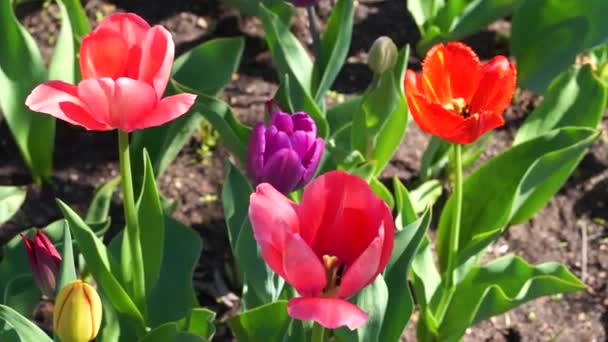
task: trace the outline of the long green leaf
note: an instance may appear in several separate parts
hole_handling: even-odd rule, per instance
[[[5,0],[0,2],[0,46],[4,47],[0,49],[0,106],[11,132],[14,137],[22,157],[30,170],[35,181],[40,182],[49,178],[52,172],[52,156],[54,144],[55,120],[49,116],[29,111],[25,105],[25,100],[27,96],[34,87],[46,80],[47,76],[41,56],[34,40],[27,31],[18,21],[13,12],[11,1]]]
[[[17,332],[22,342],[52,342],[53,340],[33,322],[24,317],[16,311],[5,305],[0,305],[0,319],[7,321]]]
[[[62,256],[60,273],[57,281],[56,288],[57,293],[64,287],[73,281],[77,279],[72,241],[69,225],[64,220],[64,235]]]
[[[27,192],[27,189],[24,187],[12,186],[0,186],[0,226],[5,222],[9,220],[19,209],[25,200]]]

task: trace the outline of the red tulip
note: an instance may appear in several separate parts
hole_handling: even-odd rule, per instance
[[[195,100],[195,95],[185,93],[171,96],[161,99],[168,82],[174,57],[174,44],[170,33],[161,26],[150,27],[143,19],[134,14],[117,13],[108,17],[93,31],[84,37],[80,50],[80,67],[83,80],[77,86],[60,81],[50,81],[37,86],[26,100],[26,104],[31,110],[45,113],[70,123],[82,126],[90,130],[109,130],[117,128],[126,132],[161,125],[187,112]]]
[[[430,49],[423,63],[422,75],[408,69],[405,78],[405,89],[409,108],[415,121],[422,130],[454,143],[465,144],[471,143],[488,131],[504,124],[502,113],[511,101],[516,85],[516,68],[503,56],[496,56],[487,63],[482,65],[474,51],[466,45],[458,42],[451,42],[446,45],[438,44]]]
[[[367,322],[368,315],[355,305],[346,300],[373,281],[386,265],[392,252],[394,241],[394,225],[391,213],[386,204],[374,194],[366,182],[359,178],[341,171],[332,171],[315,179],[305,187],[301,204],[293,203],[268,183],[258,185],[255,193],[251,195],[249,214],[255,238],[260,246],[262,256],[271,269],[293,286],[301,296],[290,300],[287,307],[289,316],[302,320],[313,320],[330,330],[345,325],[353,331]]]
[[[56,282],[59,272],[62,258],[54,246],[48,238],[42,231],[38,230],[35,234],[33,240],[29,239],[26,235],[21,234],[34,279],[42,293],[49,298],[54,298],[56,286]]]

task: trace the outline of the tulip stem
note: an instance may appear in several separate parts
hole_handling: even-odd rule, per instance
[[[311,342],[323,342],[324,340],[325,328],[315,321],[312,329]]]
[[[130,261],[127,269],[123,266],[123,273],[127,274],[131,272],[131,277],[126,277],[126,279],[132,279],[132,288],[131,294],[137,307],[141,310],[145,317],[146,308],[145,295],[145,283],[144,278],[143,259],[139,231],[138,218],[135,203],[131,169],[129,140],[128,133],[118,130],[119,142],[119,153],[121,181],[123,192],[123,202],[126,225],[126,234],[127,246],[123,245],[123,251],[126,246],[130,254]]]
[[[453,189],[453,195],[455,200],[455,204],[453,211],[452,226],[449,233],[448,260],[447,268],[444,277],[445,285],[443,294],[439,303],[437,311],[439,321],[442,320],[454,292],[454,276],[455,264],[458,252],[463,196],[463,186],[462,145],[458,144],[453,144],[453,160],[455,173]]]
[[[313,46],[316,58],[320,58],[322,50],[322,46],[319,28],[318,20],[314,6],[307,6],[307,12],[309,20],[309,27],[310,31],[313,41]]]

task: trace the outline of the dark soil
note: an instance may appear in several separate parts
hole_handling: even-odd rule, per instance
[[[608,198],[608,136],[604,135],[592,148],[563,189],[528,223],[512,227],[494,245],[490,254],[495,256],[514,253],[533,263],[562,261],[589,286],[587,291],[558,297],[539,299],[510,312],[481,323],[467,331],[465,341],[607,341],[608,315],[608,290],[606,286],[608,265],[608,238],[606,202]],[[246,48],[240,69],[222,95],[244,123],[251,124],[263,118],[264,104],[276,91],[276,76],[264,42],[260,22],[255,18],[240,15],[236,10],[213,1],[191,0],[128,0],[112,1],[90,0],[85,5],[91,21],[118,10],[136,12],[152,23],[160,23],[172,31],[179,53],[212,37],[242,35],[246,40]],[[5,123],[0,116],[0,184],[21,184],[29,186],[27,200],[15,217],[0,229],[0,246],[25,228],[43,226],[61,217],[53,199],[60,198],[82,213],[85,211],[96,187],[118,174],[115,132],[88,132],[58,121],[54,172],[51,184],[41,188],[32,184]],[[202,139],[196,134],[159,181],[162,194],[177,203],[175,218],[199,231],[204,241],[204,250],[194,279],[201,304],[219,311],[222,320],[237,309],[236,289],[231,286],[231,259],[220,200],[225,161],[230,155],[220,145],[210,157],[203,158],[197,151]],[[388,35],[400,46],[414,46],[419,37],[415,24],[407,14],[404,2],[396,0],[363,0],[358,2],[353,39],[348,60],[332,90],[344,94],[361,93],[371,79],[371,72],[366,68],[367,50],[379,35]],[[430,137],[412,124],[402,145],[382,176],[388,178],[396,175],[408,184],[416,183],[422,153]],[[18,16],[40,45],[43,55],[48,61],[58,29],[57,8],[53,5],[46,8],[35,2],[19,7]],[[483,158],[491,157],[509,146],[519,125],[538,102],[538,98],[527,92],[520,92],[506,113],[507,125],[497,130]],[[466,41],[485,59],[509,51],[502,36],[510,24],[501,20]],[[311,43],[306,27],[306,14],[302,10],[294,20],[294,33],[306,43]],[[111,212],[115,227],[120,227],[123,218],[118,194]],[[321,18],[326,18],[331,8],[330,1],[320,1],[319,10]],[[414,315],[404,335],[406,340],[415,340]],[[411,67],[419,68],[419,58],[413,54],[410,58]],[[219,329],[220,341],[228,337],[225,327]],[[608,123],[605,119],[602,126],[606,133]]]

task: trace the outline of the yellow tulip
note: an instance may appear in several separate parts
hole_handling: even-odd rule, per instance
[[[75,280],[61,289],[55,301],[53,321],[53,325],[55,333],[59,337],[62,342],[87,342],[93,340],[99,332],[102,316],[102,305],[99,296],[94,288],[80,280]]]

